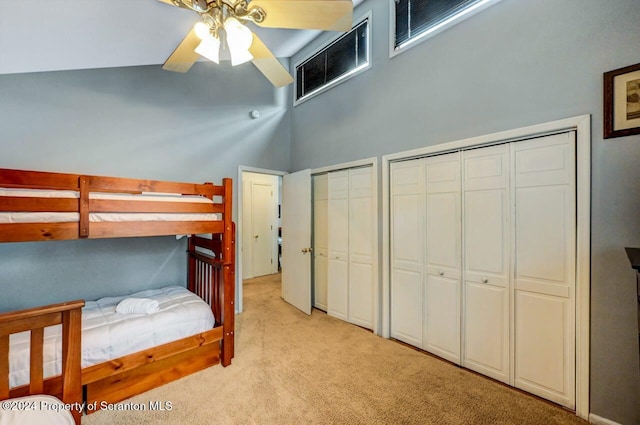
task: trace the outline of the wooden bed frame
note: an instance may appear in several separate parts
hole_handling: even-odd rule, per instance
[[[40,394],[48,394],[59,398],[63,403],[79,407],[82,403],[82,390],[80,378],[81,370],[81,310],[85,303],[81,300],[0,314],[0,400],[17,397]],[[31,331],[30,354],[30,380],[28,384],[16,388],[10,389],[9,378],[9,338],[11,334],[19,333],[25,331]],[[43,350],[44,328],[62,324],[62,360],[61,375],[43,380]],[[72,408],[71,413],[77,425],[81,423],[81,410]]]
[[[71,190],[79,193],[79,198],[0,196],[0,212],[74,212],[79,214],[79,221],[48,223],[14,223],[0,224],[0,242],[48,241],[93,238],[135,237],[189,234],[187,288],[199,296],[210,305],[216,321],[215,328],[205,332],[82,369],[81,382],[86,403],[114,403],[218,363],[228,366],[234,356],[235,272],[235,226],[232,220],[232,179],[223,179],[223,185],[182,183],[31,171],[0,169],[0,188]],[[212,213],[221,215],[222,220],[194,221],[152,221],[90,222],[91,213]],[[213,203],[141,201],[93,199],[88,195],[95,192],[126,194],[159,193],[163,194],[198,195],[211,199]],[[45,387],[53,384],[45,380]],[[208,234],[211,238],[197,235]]]

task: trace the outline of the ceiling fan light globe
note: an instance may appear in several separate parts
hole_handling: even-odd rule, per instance
[[[204,57],[218,64],[219,62],[219,58],[220,40],[212,36],[210,36],[203,39],[200,44],[196,47],[195,52]]]
[[[211,37],[211,34],[209,26],[203,22],[197,22],[194,26],[194,30],[196,34],[196,36],[202,40],[206,38]]]
[[[253,35],[250,29],[241,23],[236,18],[230,17],[224,21],[224,26],[227,36],[227,44],[228,44],[231,57],[232,66],[244,63],[253,59],[253,55],[249,51],[253,41]]]

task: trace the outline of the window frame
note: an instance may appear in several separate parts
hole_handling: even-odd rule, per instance
[[[450,16],[440,23],[427,28],[427,29],[418,35],[406,41],[397,47],[395,46],[396,30],[396,4],[395,0],[389,0],[389,26],[390,30],[389,37],[389,57],[392,58],[418,45],[445,30],[494,5],[503,0],[481,0],[477,3],[467,8],[456,14]]]
[[[372,43],[371,39],[372,33],[371,29],[372,25],[372,13],[370,9],[368,12],[353,21],[351,30],[344,33],[339,33],[323,43],[316,49],[294,64],[292,71],[294,77],[294,81],[292,93],[294,107],[299,105],[312,98],[370,69],[372,65],[371,54],[372,49],[371,47]],[[301,97],[300,99],[296,99],[298,82],[297,79],[297,68],[301,65],[328,48],[365,21],[367,21],[367,40],[366,47],[367,63],[359,66],[338,77],[322,86]]]

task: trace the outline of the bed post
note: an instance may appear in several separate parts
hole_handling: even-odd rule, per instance
[[[195,251],[196,247],[195,246],[194,239],[195,235],[191,235],[187,237],[188,242],[188,246],[187,251],[188,252],[187,289],[192,292],[195,292],[195,274],[196,260],[193,255],[190,254]]]
[[[223,178],[224,194],[224,210],[223,214],[224,228],[222,248],[224,293],[223,300],[223,329],[224,334],[222,352],[222,365],[227,366],[231,364],[231,360],[234,356],[234,337],[235,331],[234,327],[235,317],[235,225],[232,221],[232,192],[233,188],[231,179]]]

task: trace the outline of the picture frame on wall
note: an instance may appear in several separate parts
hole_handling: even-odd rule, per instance
[[[604,139],[640,134],[640,63],[604,73]]]

